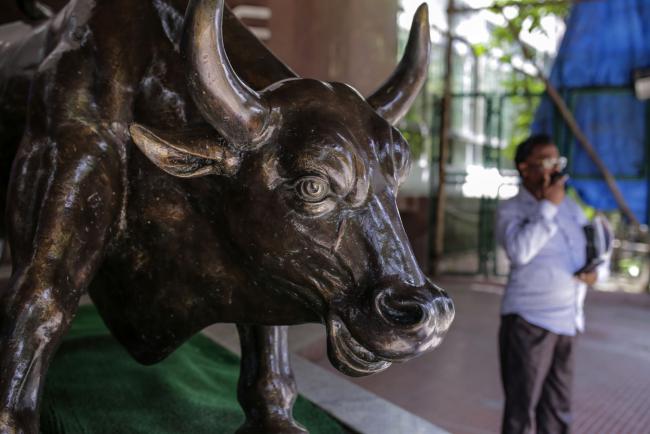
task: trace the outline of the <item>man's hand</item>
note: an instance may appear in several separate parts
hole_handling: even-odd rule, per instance
[[[597,278],[597,272],[595,271],[590,271],[592,272],[585,273],[581,273],[576,276],[579,280],[585,283],[589,286],[591,286],[596,282]]]
[[[558,206],[563,200],[565,196],[565,184],[568,178],[568,175],[564,175],[559,179],[552,183],[551,182],[551,174],[548,173],[544,175],[544,183],[542,187],[542,198],[548,200]]]

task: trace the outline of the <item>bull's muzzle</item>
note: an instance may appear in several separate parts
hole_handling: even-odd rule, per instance
[[[419,288],[390,286],[376,290],[374,298],[374,310],[376,314],[385,324],[389,331],[387,339],[373,351],[379,356],[390,361],[401,361],[409,359],[418,355],[424,351],[434,348],[439,344],[453,320],[455,312],[453,302],[446,292],[435,285],[427,279],[425,284]]]
[[[452,322],[455,312],[452,300],[445,292],[427,279],[421,287],[393,284],[384,284],[372,291],[372,300],[367,309],[353,310],[348,314],[332,314],[328,320],[328,349],[329,357],[334,366],[346,374],[357,376],[366,375],[386,369],[393,362],[400,362],[408,360],[438,346]]]

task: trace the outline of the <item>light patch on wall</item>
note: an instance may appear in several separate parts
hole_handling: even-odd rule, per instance
[[[272,11],[270,7],[264,6],[240,5],[233,8],[233,12],[236,17],[242,21],[249,20],[269,21],[272,16]],[[261,40],[267,41],[271,39],[272,33],[268,25],[264,26],[257,26],[247,25],[248,29],[258,38]]]
[[[487,168],[475,165],[470,165],[466,167],[467,173],[465,180],[462,186],[462,192],[463,196],[476,198],[483,197],[505,199],[515,196],[518,192],[518,176],[503,176],[497,168]]]

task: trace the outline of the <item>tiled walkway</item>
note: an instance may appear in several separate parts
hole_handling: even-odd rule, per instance
[[[402,365],[394,366],[382,373],[353,381],[370,391],[453,433],[464,434],[498,433],[503,399],[499,380],[496,342],[498,325],[499,287],[471,284],[457,280],[444,282],[440,285],[449,290],[456,303],[457,317],[446,339],[439,349]],[[574,434],[650,434],[650,295],[625,296],[598,293],[590,295],[587,302],[587,332],[578,339],[577,349],[575,390],[575,413]],[[303,356],[331,370],[322,341],[315,341],[300,352]]]

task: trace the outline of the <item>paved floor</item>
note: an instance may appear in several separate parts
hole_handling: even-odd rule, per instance
[[[499,286],[454,281],[443,282],[442,286],[449,290],[456,303],[457,317],[445,341],[437,350],[405,364],[394,366],[382,373],[353,381],[364,388],[453,433],[464,434],[498,433],[503,399],[499,380],[496,346],[498,322]],[[587,332],[579,338],[577,348],[575,390],[575,434],[633,434],[650,433],[650,323],[650,296],[592,293],[587,302]],[[327,360],[322,340],[316,340],[299,351],[301,355],[314,362],[333,371]]]

